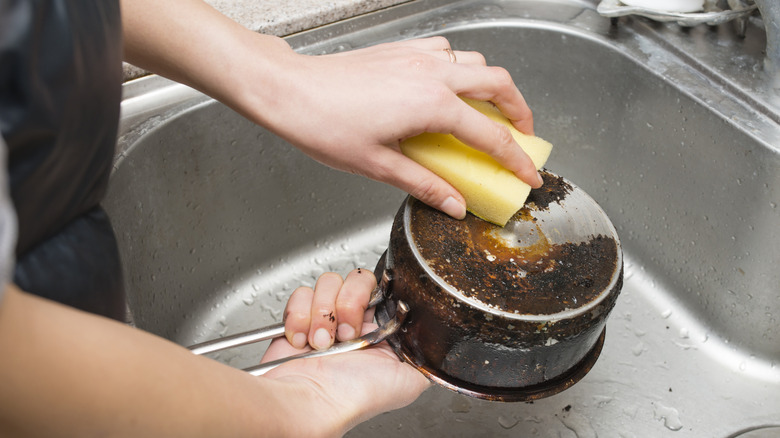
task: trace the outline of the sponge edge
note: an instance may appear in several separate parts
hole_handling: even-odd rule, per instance
[[[465,198],[468,211],[482,219],[503,227],[513,215],[523,206],[531,188],[487,154],[469,147],[450,134],[424,133],[401,142],[401,151],[407,156],[440,176],[458,190]],[[516,141],[529,156],[538,170],[546,163],[552,149],[552,144],[537,137],[526,135],[518,131],[511,123],[492,103],[463,99],[467,103],[493,120],[508,127]]]

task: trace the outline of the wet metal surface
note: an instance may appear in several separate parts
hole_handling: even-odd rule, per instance
[[[764,33],[752,17],[744,39],[735,39],[729,26],[680,28],[624,18],[615,28],[595,11],[595,1],[481,0],[477,1],[421,0],[288,38],[294,48],[308,54],[328,53],[406,37],[445,35],[456,49],[481,51],[490,63],[509,70],[534,112],[536,132],[556,146],[547,167],[585,190],[606,212],[618,231],[624,256],[624,285],[608,321],[601,355],[588,374],[564,392],[529,403],[500,403],[475,399],[435,386],[409,407],[379,416],[349,432],[348,437],[520,437],[719,438],[751,436],[780,427],[780,235],[780,116],[761,103]],[[299,285],[311,285],[326,270],[347,274],[353,267],[374,268],[387,247],[393,218],[405,194],[390,187],[321,166],[267,131],[201,95],[158,78],[127,85],[117,163],[105,205],[115,227],[123,257],[129,304],[138,326],[185,346],[279,322],[288,295]],[[221,354],[216,359],[240,369],[256,365],[264,345]],[[550,244],[562,244],[548,233]]]

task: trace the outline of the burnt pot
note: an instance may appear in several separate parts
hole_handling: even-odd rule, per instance
[[[403,327],[388,341],[396,353],[435,382],[452,390],[483,399],[507,401],[528,401],[548,396],[568,388],[584,376],[596,361],[603,345],[606,320],[621,290],[623,268],[622,253],[616,231],[600,207],[583,191],[561,177],[544,171],[545,186],[533,191],[525,207],[502,229],[470,215],[463,221],[454,220],[409,196],[394,218],[388,250],[375,268],[386,299],[377,307],[377,320],[381,324],[392,318],[398,301],[404,301],[410,309]]]

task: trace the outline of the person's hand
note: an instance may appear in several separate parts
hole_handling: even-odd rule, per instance
[[[250,31],[224,16],[203,2],[158,2],[122,1],[125,60],[191,86],[219,100],[255,122],[273,131],[315,159],[334,168],[358,174],[396,186],[428,204],[458,218],[465,216],[465,202],[461,194],[439,177],[400,153],[398,141],[425,132],[452,134],[470,146],[487,153],[534,188],[543,184],[531,160],[514,141],[507,128],[489,119],[460,100],[458,96],[494,102],[522,133],[533,134],[532,113],[508,72],[504,68],[487,66],[484,57],[477,52],[451,51],[449,41],[440,37],[394,42],[332,55],[312,56],[297,54],[283,39]]]
[[[292,395],[300,395],[299,410],[305,419],[301,424],[300,436],[339,436],[357,424],[383,412],[405,406],[414,401],[430,384],[422,374],[409,365],[400,361],[385,342],[362,350],[309,359],[298,359],[287,362],[267,372],[264,376],[284,383]],[[370,271],[360,269],[351,271],[343,281],[339,275],[331,273],[322,274],[314,288],[299,287],[291,297],[285,310],[285,337],[272,342],[262,360],[266,362],[311,350],[312,344],[322,349],[332,344],[335,338],[342,341],[351,339],[375,329],[376,325],[371,323],[373,309],[366,310],[370,294],[376,284],[374,276]]]
[[[494,102],[520,131],[533,135],[532,113],[508,72],[504,68],[486,66],[485,58],[480,53],[455,51],[456,63],[446,50],[450,44],[443,36],[384,44],[334,55],[307,56],[280,49],[275,58],[278,63],[276,73],[254,81],[244,81],[238,98],[242,103],[239,108],[251,119],[271,129],[315,159],[331,167],[361,175],[396,186],[424,202],[457,218],[465,217],[465,200],[455,189],[439,177],[400,153],[399,141],[426,131],[451,134],[473,147],[489,154],[533,187],[539,187],[542,182],[531,160],[516,143],[506,127],[492,121],[462,101],[458,96]]]
[[[284,313],[285,335],[290,345],[298,349],[303,349],[308,344],[314,348],[321,350],[328,349],[336,339],[343,341],[350,340],[359,336],[364,323],[371,323],[373,320],[374,308],[368,309],[370,294],[376,286],[376,280],[373,272],[359,268],[352,271],[343,280],[339,274],[330,272],[322,274],[318,279],[314,288],[300,287],[293,292],[288,301]]]

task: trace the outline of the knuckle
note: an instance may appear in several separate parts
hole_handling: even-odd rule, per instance
[[[442,107],[451,103],[454,96],[453,91],[441,83],[434,83],[427,87],[426,86],[427,94],[426,98],[430,105],[431,104],[437,107]]]
[[[349,315],[356,314],[362,314],[365,310],[364,306],[363,306],[358,302],[354,300],[341,300],[337,302],[337,310],[340,315],[345,314]]]
[[[305,324],[309,319],[309,314],[306,312],[295,310],[287,310],[284,315],[283,321],[286,323],[290,323],[298,325]]]
[[[340,287],[342,280],[341,276],[339,274],[332,272],[326,272],[320,275],[315,286],[314,293],[317,297],[318,296],[323,293],[327,293],[335,288]]]
[[[510,168],[513,166],[512,159],[516,156],[517,146],[511,133],[508,127],[495,123],[495,127],[492,136],[493,140],[488,150],[485,151],[495,159],[506,167]]]
[[[438,43],[445,44],[448,46],[449,46],[449,42],[447,38],[443,36],[437,35],[439,36],[433,36],[432,35],[431,40],[436,42]]]
[[[330,280],[340,280],[341,276],[337,273],[333,272],[326,272],[322,274],[321,274],[319,278],[321,279]]]
[[[439,191],[437,185],[432,178],[424,177],[415,183],[412,189],[410,194],[416,198],[428,203],[432,202],[436,197]]]
[[[505,158],[509,156],[514,149],[515,145],[514,137],[508,127],[497,123],[494,123],[495,128],[493,133],[494,143],[492,154],[497,158]]]
[[[514,81],[509,71],[502,67],[493,66],[489,68],[493,77],[494,82],[496,82],[501,87],[510,87],[515,88]]]
[[[336,319],[334,309],[329,307],[323,306],[319,306],[314,309],[313,312],[314,317],[319,318],[319,321],[323,321],[333,323],[337,320]]]
[[[480,52],[472,51],[474,52],[470,52],[470,56],[472,56],[479,64],[483,66],[487,64],[487,61],[484,55]]]
[[[392,181],[396,175],[396,169],[390,163],[383,161],[377,161],[370,165],[371,170],[371,178],[384,182]]]

